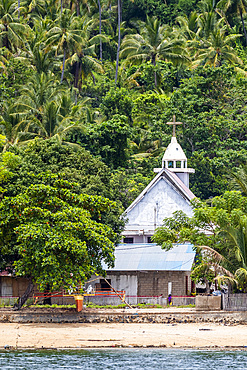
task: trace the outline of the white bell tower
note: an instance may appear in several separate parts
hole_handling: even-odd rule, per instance
[[[169,171],[174,172],[185,185],[189,189],[189,174],[195,172],[195,170],[191,168],[187,168],[187,158],[182,148],[178,142],[177,142],[175,129],[176,125],[182,124],[182,122],[176,122],[175,115],[173,117],[173,122],[167,122],[168,125],[173,125],[173,135],[171,141],[166,150],[163,157],[162,162],[162,168],[168,169]],[[154,172],[160,172],[161,169],[154,169]]]

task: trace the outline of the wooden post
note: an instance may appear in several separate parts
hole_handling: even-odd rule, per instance
[[[122,301],[123,302],[130,308],[134,308],[128,304],[125,300],[125,296],[123,297],[121,297],[118,293],[107,280],[107,279],[104,278],[104,279],[107,283],[112,289],[116,294]]]

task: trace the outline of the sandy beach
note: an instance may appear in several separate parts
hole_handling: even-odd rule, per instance
[[[153,346],[183,348],[210,348],[217,347],[221,348],[238,347],[247,347],[247,325],[236,325],[198,324],[135,324],[119,323],[105,324],[101,323],[91,324],[28,324],[0,323],[0,347],[21,348],[79,348],[102,347],[132,347],[141,346],[146,347]]]

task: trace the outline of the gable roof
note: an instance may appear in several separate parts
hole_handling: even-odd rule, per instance
[[[131,204],[125,211],[125,213],[127,213],[137,205],[145,195],[147,193],[156,185],[158,181],[163,180],[164,180],[170,184],[178,194],[182,196],[186,201],[190,202],[195,196],[191,191],[179,178],[174,172],[172,172],[165,168],[162,168],[161,170],[147,186]]]
[[[114,268],[102,267],[109,271],[173,271],[190,271],[195,257],[195,251],[193,251],[193,245],[189,243],[181,244],[176,244],[170,251],[166,251],[156,244],[151,243],[143,244],[137,243],[139,244],[121,244],[116,247],[115,252],[115,264]]]

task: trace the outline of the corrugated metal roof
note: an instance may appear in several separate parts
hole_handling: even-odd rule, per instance
[[[195,254],[192,248],[192,244],[187,243],[185,244],[176,244],[171,250],[167,251],[163,250],[160,246],[151,243],[145,244],[141,244],[121,244],[116,247],[115,252],[115,267],[110,269],[104,266],[104,268],[109,271],[138,271],[142,270],[157,271],[190,271],[194,260]]]

